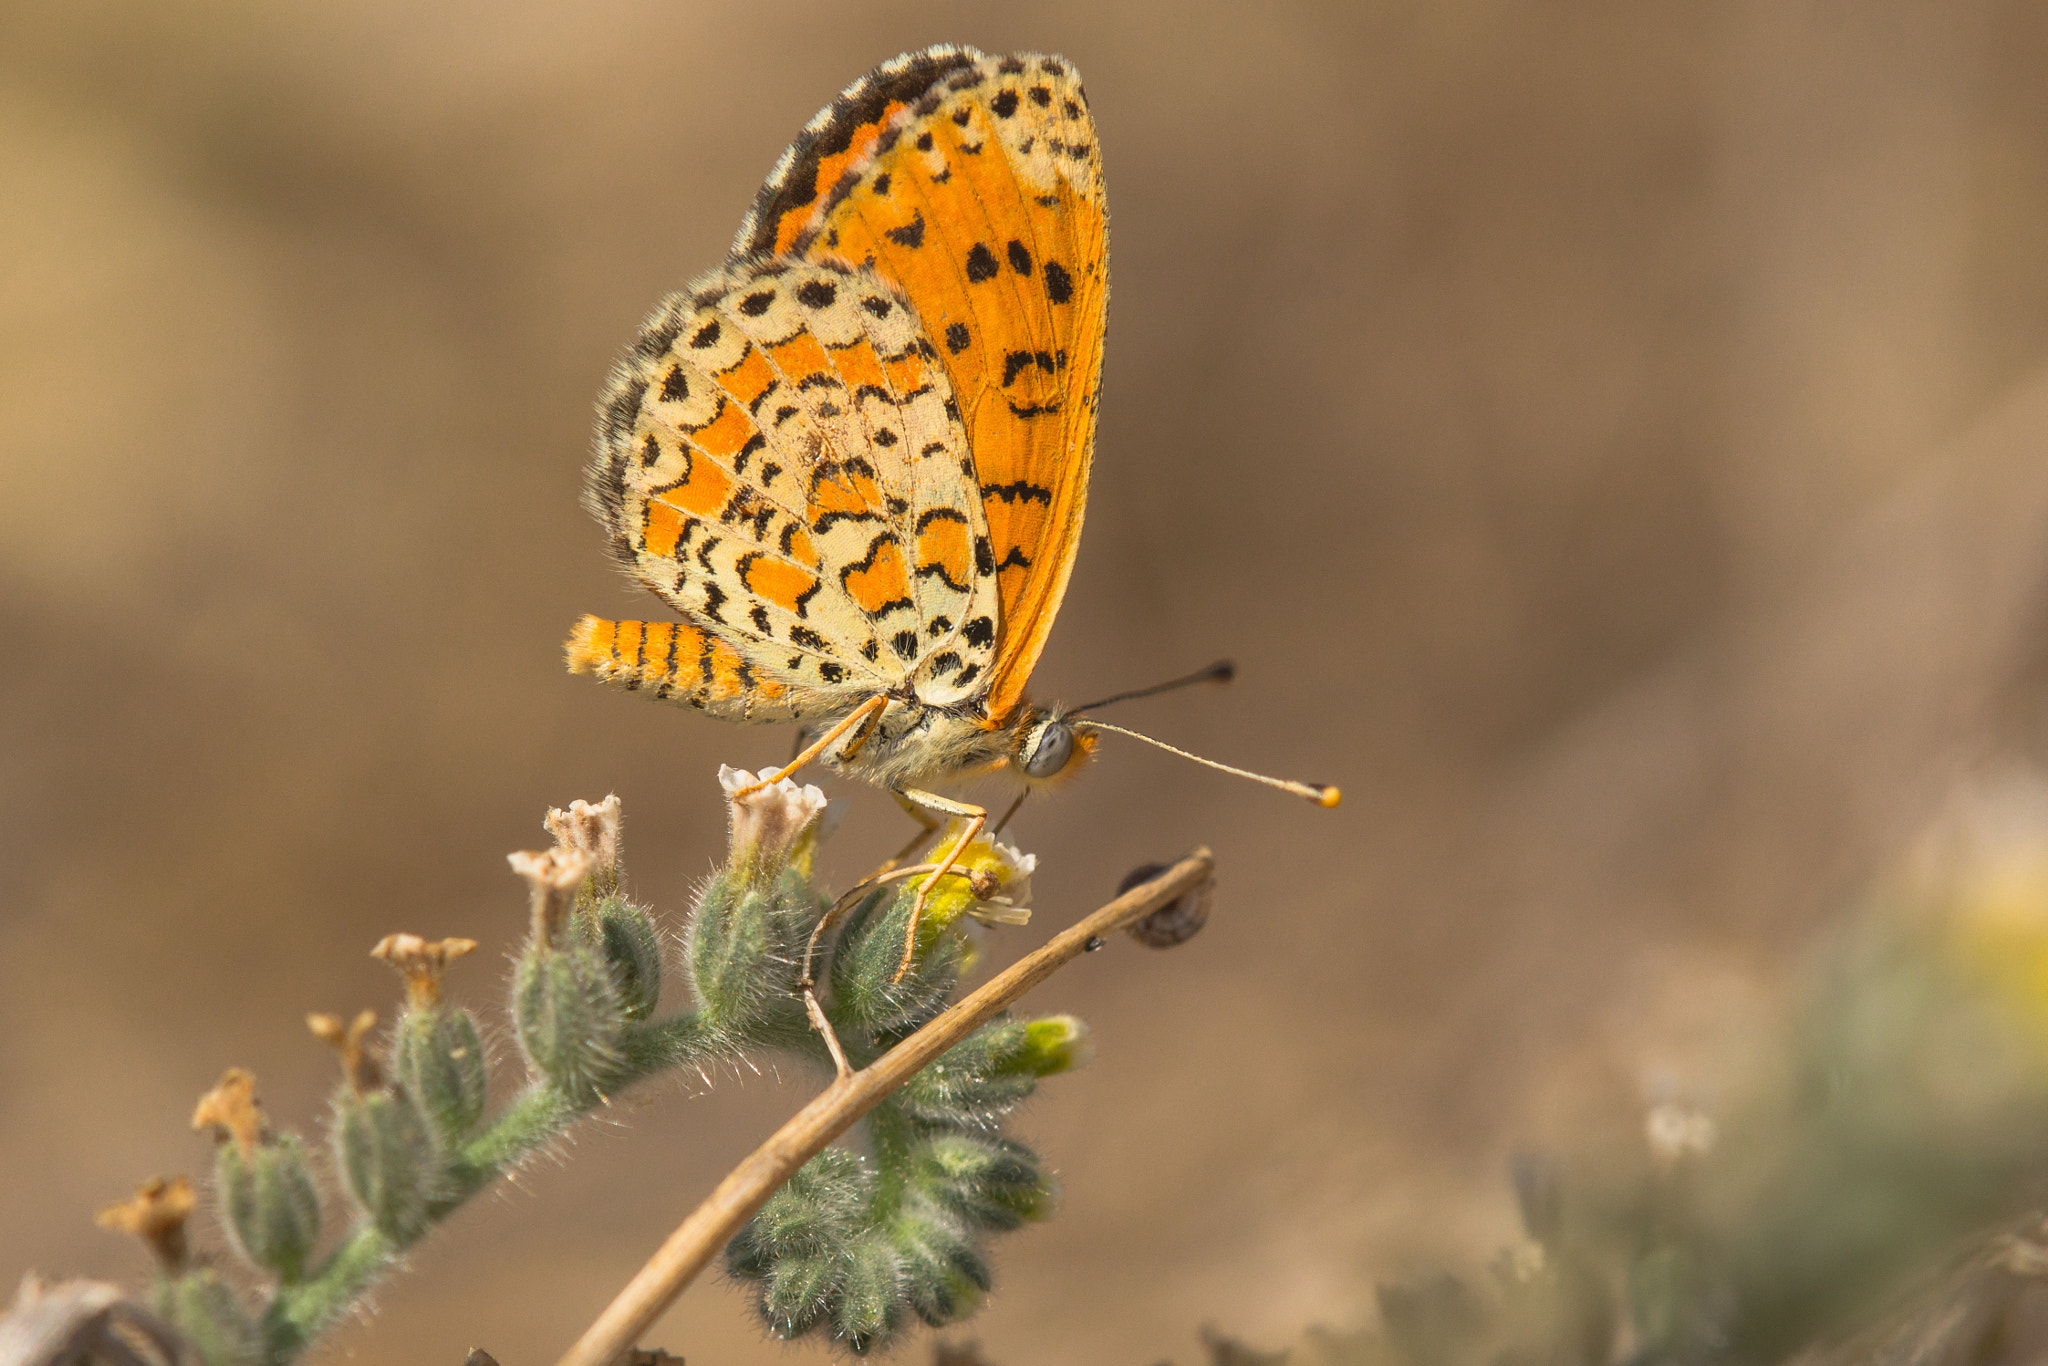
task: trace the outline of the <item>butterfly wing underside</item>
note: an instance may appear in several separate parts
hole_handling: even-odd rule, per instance
[[[607,528],[615,557],[684,618],[672,624],[583,620],[569,646],[571,667],[733,720],[767,721],[829,716],[908,682],[921,694],[965,693],[994,662],[995,588],[975,573],[976,545],[984,536],[963,426],[945,373],[910,300],[871,272],[838,261],[739,260],[661,302],[614,375],[603,402],[598,455],[588,478],[587,501]]]
[[[991,668],[974,689],[991,724],[1000,724],[1015,710],[1057,612],[1078,547],[1094,435],[1107,295],[1106,218],[1096,137],[1077,72],[1060,58],[1034,54],[990,58],[967,48],[933,48],[888,62],[851,87],[815,119],[776,167],[735,241],[736,259],[792,256],[869,268],[912,299],[951,384],[972,456],[985,541],[973,546],[976,574],[994,576],[1001,634]]]

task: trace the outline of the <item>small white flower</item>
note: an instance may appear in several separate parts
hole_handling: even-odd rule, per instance
[[[731,858],[734,865],[779,872],[803,833],[828,805],[822,790],[814,785],[799,786],[786,777],[750,793],[746,791],[775,770],[763,770],[760,775],[721,764],[718,778],[728,800],[731,824]]]
[[[961,851],[955,870],[966,876],[974,899],[967,913],[985,924],[1024,925],[1030,920],[1031,878],[1037,863],[1035,854],[1024,853],[1009,844],[978,838]],[[949,849],[959,836],[959,825],[956,821],[941,837],[935,848]]]
[[[1674,1103],[1666,1102],[1653,1106],[1647,1113],[1645,1124],[1646,1139],[1653,1154],[1661,1160],[1673,1163],[1689,1157],[1703,1157],[1712,1150],[1717,1140],[1717,1129],[1710,1116]]]

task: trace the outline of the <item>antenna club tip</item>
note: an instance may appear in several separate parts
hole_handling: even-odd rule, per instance
[[[1223,660],[1211,665],[1207,672],[1210,679],[1218,683],[1226,684],[1234,681],[1237,671],[1234,661],[1228,660]]]
[[[1311,799],[1319,806],[1325,808],[1334,808],[1340,805],[1342,795],[1339,787],[1331,784],[1316,785],[1318,793]]]

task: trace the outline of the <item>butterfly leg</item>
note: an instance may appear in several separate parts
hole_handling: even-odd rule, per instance
[[[896,789],[896,796],[907,805],[914,805],[929,813],[966,819],[966,826],[947,851],[935,860],[931,871],[918,886],[906,931],[903,957],[891,981],[900,981],[913,961],[918,925],[929,894],[940,879],[953,869],[968,846],[985,826],[988,816],[987,809],[916,789]]]
[[[894,855],[876,869],[871,878],[891,873],[909,860],[942,828],[941,822],[903,794],[892,790],[891,794],[898,804],[920,827],[917,833]]]
[[[750,796],[789,776],[816,758],[849,731],[865,723],[864,729],[872,726],[891,698],[885,693],[876,695],[861,704],[777,772],[761,777],[756,783],[731,793],[732,800]]]

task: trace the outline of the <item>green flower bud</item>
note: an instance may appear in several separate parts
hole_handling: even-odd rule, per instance
[[[431,1223],[431,1206],[439,1191],[442,1157],[430,1126],[407,1096],[389,1091],[358,1093],[345,1089],[338,1099],[334,1138],[337,1162],[348,1192],[373,1227],[393,1244],[404,1247],[426,1232]]]
[[[910,911],[915,899],[916,879],[907,879],[891,888],[876,891],[850,912],[833,951],[830,978],[836,1017],[886,1039],[908,1034],[944,1009],[958,979],[969,946],[957,924],[938,927],[920,923],[917,945],[909,968],[898,981]]]
[[[1092,1034],[1084,1022],[1072,1015],[1061,1015],[1032,1021],[1025,1027],[1023,1043],[1010,1062],[1010,1068],[1043,1078],[1085,1065],[1093,1056]]]
[[[685,961],[706,1027],[733,1040],[768,1033],[780,1037],[801,1037],[807,1028],[794,980],[802,946],[789,940],[791,917],[778,907],[773,887],[751,885],[737,870],[722,870],[702,892],[690,916],[685,933]]]
[[[255,1366],[266,1359],[259,1325],[248,1315],[235,1291],[213,1269],[198,1268],[165,1283],[158,1296],[158,1309],[187,1340],[205,1366]]]
[[[956,1221],[942,1211],[913,1200],[891,1234],[899,1259],[903,1293],[907,1303],[927,1325],[938,1327],[966,1317],[978,1308],[993,1282],[987,1263],[961,1234]]]
[[[622,1008],[629,1019],[640,1020],[650,1017],[659,1003],[662,969],[658,934],[648,911],[617,896],[608,896],[597,903],[595,921],[605,957],[612,966]]]
[[[627,1020],[612,967],[591,947],[573,942],[557,947],[538,937],[530,941],[514,975],[514,1009],[518,1038],[532,1068],[571,1103],[581,1108],[604,1100],[619,1070],[619,1042]]]
[[[843,1149],[826,1148],[809,1161],[769,1199],[728,1247],[728,1266],[737,1275],[756,1276],[765,1273],[754,1269],[761,1261],[841,1250],[856,1236],[866,1216],[872,1190],[872,1178],[864,1158]]]
[[[843,1270],[841,1252],[832,1250],[785,1256],[776,1260],[763,1290],[759,1310],[771,1333],[786,1340],[798,1337],[821,1325],[834,1305]]]
[[[245,1151],[237,1142],[225,1142],[217,1149],[215,1187],[226,1223],[239,1249],[254,1265],[276,1274],[286,1283],[298,1281],[320,1231],[319,1196],[301,1143],[297,1135],[287,1134],[275,1140],[258,1143]]]
[[[923,1124],[987,1130],[1036,1090],[1038,1073],[1018,1060],[1028,1052],[1031,1025],[1005,1017],[976,1031],[914,1076],[892,1098],[892,1102]]]
[[[1003,1232],[1049,1216],[1055,1200],[1054,1182],[1042,1172],[1037,1155],[1017,1141],[1002,1138],[988,1139],[955,1133],[934,1136],[922,1145],[914,1160],[911,1180],[919,1192],[975,1227]]]
[[[855,1242],[843,1255],[843,1268],[834,1314],[836,1333],[845,1346],[859,1356],[886,1345],[902,1321],[904,1304],[901,1270],[895,1248],[883,1236],[871,1235]]]
[[[438,1006],[409,1010],[400,1020],[393,1040],[391,1061],[400,1084],[432,1122],[444,1142],[453,1146],[481,1119],[487,1100],[487,1065],[476,1021],[468,1011]]]

